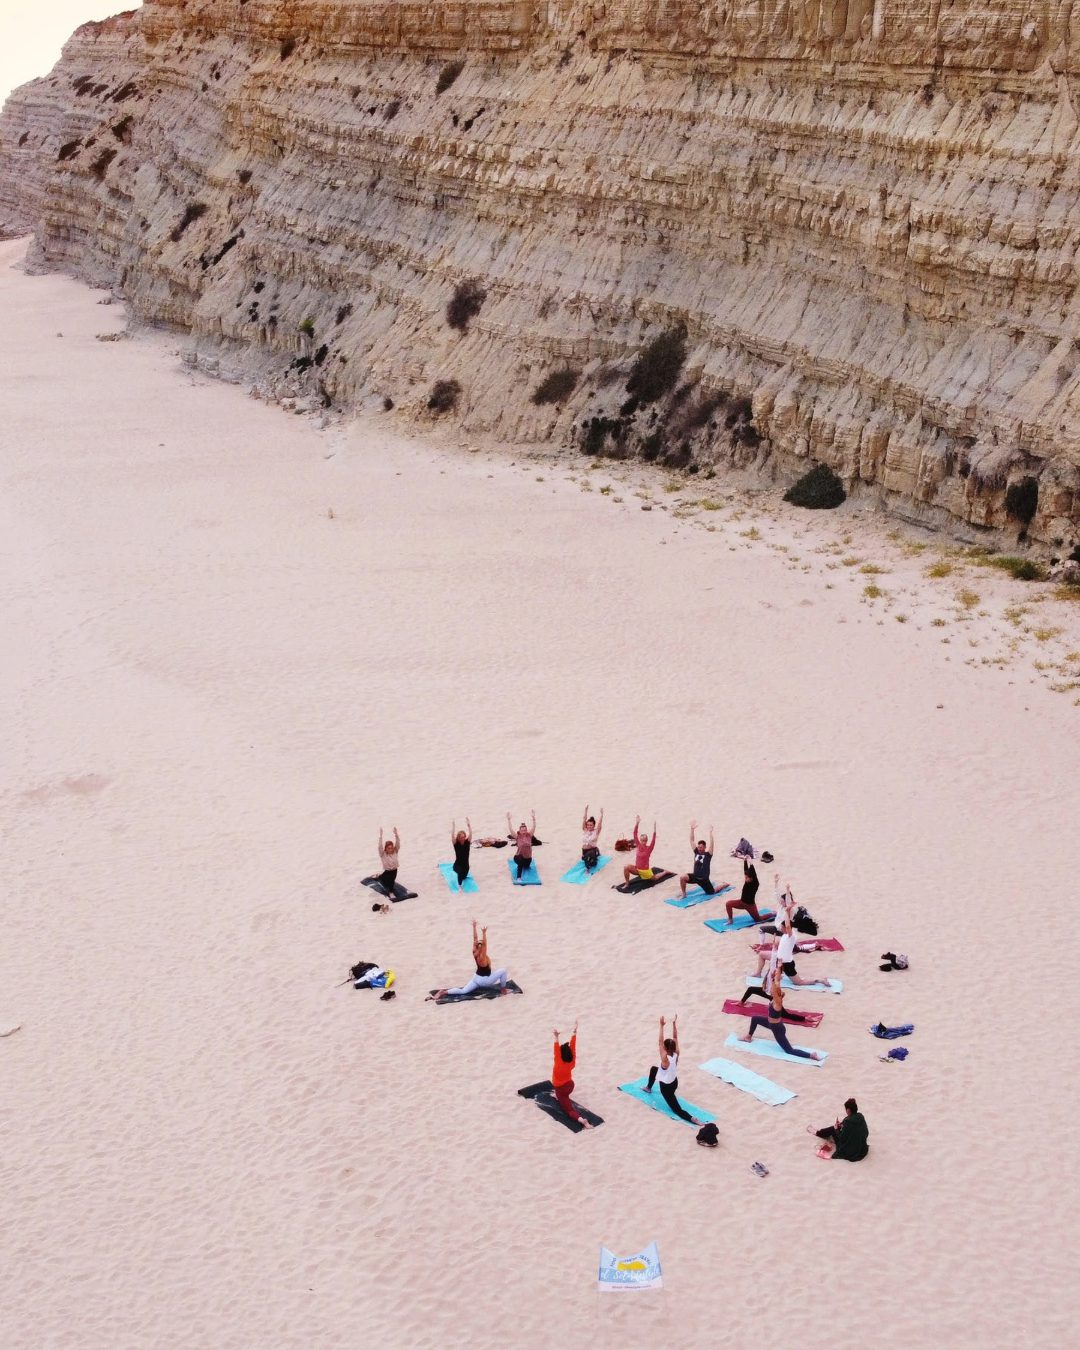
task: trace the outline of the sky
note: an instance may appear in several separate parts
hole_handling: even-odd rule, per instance
[[[0,0],[0,103],[7,98],[12,89],[32,78],[47,73],[59,57],[62,45],[78,25],[92,19],[100,19],[138,6],[140,0]]]

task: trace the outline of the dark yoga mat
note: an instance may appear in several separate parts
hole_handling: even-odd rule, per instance
[[[417,898],[417,893],[408,890],[400,884],[395,884],[392,894],[388,893],[376,875],[363,879],[363,884],[385,898],[389,898],[395,903],[411,898]]]
[[[451,996],[435,997],[433,1001],[437,1004],[457,1003],[479,999],[490,999],[502,996],[497,986],[475,990],[464,996]],[[507,983],[506,988],[510,993],[521,994],[522,990],[511,978]],[[438,995],[438,990],[430,990],[430,995]]]
[[[519,1089],[517,1094],[533,1101],[544,1113],[574,1133],[583,1132],[584,1128],[580,1123],[573,1120],[564,1112],[556,1100],[550,1079]],[[583,1107],[571,1097],[574,1106],[579,1113],[595,1127],[605,1123],[602,1118]]]
[[[650,888],[673,877],[675,873],[661,869],[655,871],[652,879],[647,881],[637,877],[631,882],[616,885],[612,888],[623,894],[635,894]]]

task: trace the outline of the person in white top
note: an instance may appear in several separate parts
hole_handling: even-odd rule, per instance
[[[596,868],[599,858],[599,842],[603,824],[603,808],[600,812],[599,820],[589,814],[588,804],[583,812],[582,828],[582,860],[587,872],[591,872]]]
[[[651,1092],[655,1083],[659,1082],[660,1092],[669,1109],[678,1117],[699,1127],[703,1122],[691,1116],[679,1103],[676,1093],[678,1085],[677,1069],[679,1053],[677,1014],[672,1021],[672,1037],[665,1038],[665,1018],[661,1016],[659,1024],[659,1066],[654,1065],[650,1069],[646,1091]]]

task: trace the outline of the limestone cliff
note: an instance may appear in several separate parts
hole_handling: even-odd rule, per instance
[[[15,92],[0,119],[0,229],[35,232],[32,261],[118,288],[141,318],[189,330],[198,348],[281,389],[306,388],[343,406],[381,397],[420,417],[440,416],[512,441],[556,440],[596,454],[640,454],[677,465],[751,464],[786,479],[819,460],[905,514],[954,527],[1028,528],[1032,539],[1074,544],[1080,532],[1080,123],[1080,31],[1067,0],[466,0],[438,3],[338,0],[149,0],[139,12],[77,30],[52,74]]]

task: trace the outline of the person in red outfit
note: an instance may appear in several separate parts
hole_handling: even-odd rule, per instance
[[[569,1117],[586,1129],[593,1128],[592,1124],[577,1111],[571,1102],[571,1094],[574,1089],[573,1073],[576,1065],[576,1047],[577,1023],[575,1023],[569,1042],[561,1043],[558,1030],[554,1030],[553,1065],[551,1080],[556,1098],[560,1106]]]

